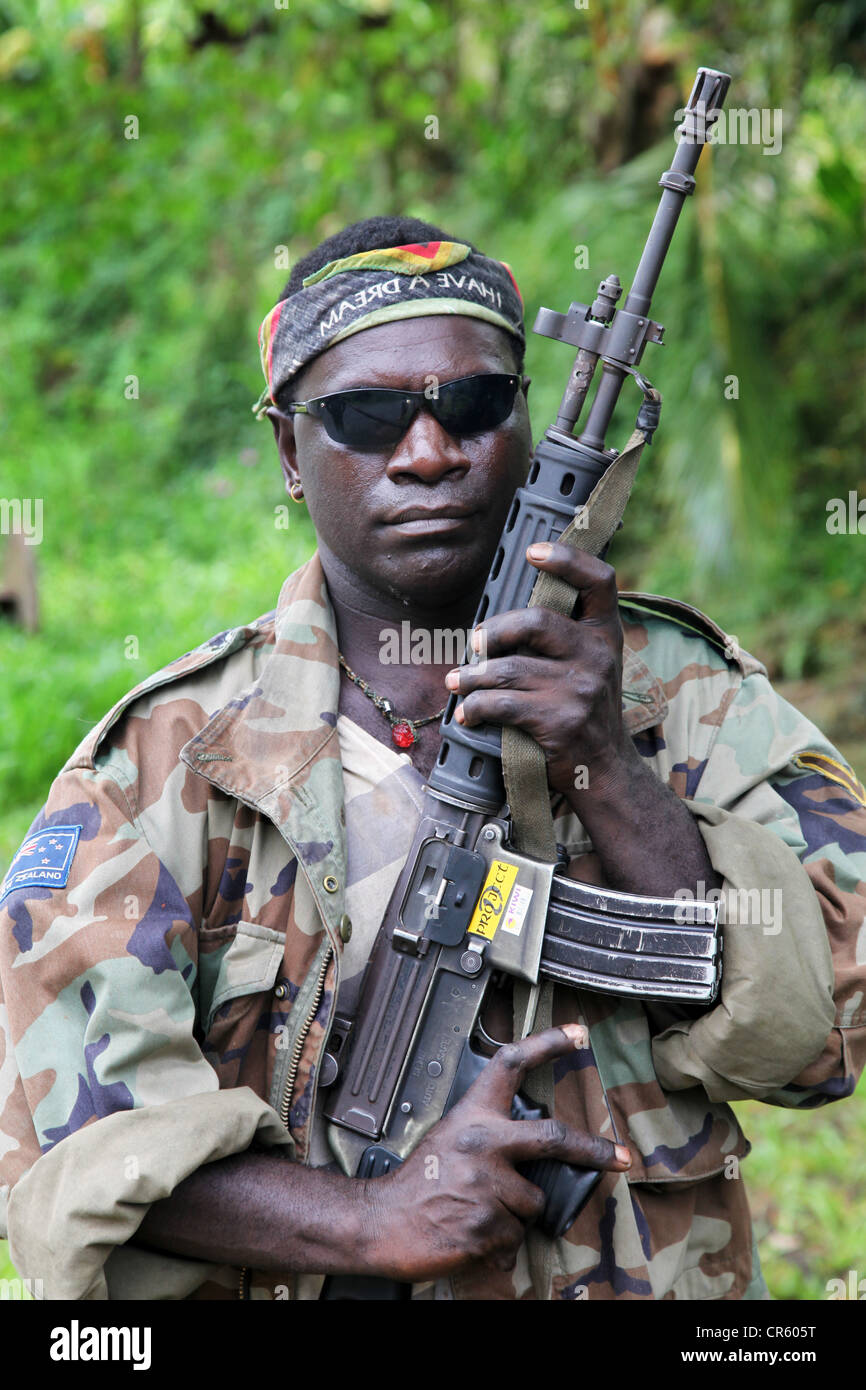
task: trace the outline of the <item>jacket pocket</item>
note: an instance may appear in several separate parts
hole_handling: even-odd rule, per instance
[[[234,926],[202,931],[200,935],[199,976],[199,1000],[204,1033],[209,1034],[218,1010],[235,998],[259,995],[273,985],[283,958],[286,938],[285,933],[253,923],[240,921]]]

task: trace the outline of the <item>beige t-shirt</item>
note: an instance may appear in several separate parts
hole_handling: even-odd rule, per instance
[[[408,754],[389,748],[342,714],[336,719],[343,770],[347,849],[346,910],[352,922],[352,936],[342,950],[341,989],[364,970],[392,892],[409,853],[422,809],[424,778],[413,765]],[[311,1136],[310,1162],[313,1167],[335,1162],[327,1140],[327,1126],[318,1107]]]
[[[343,769],[347,847],[346,910],[352,921],[352,935],[342,954],[341,984],[356,977],[365,966],[390,897],[409,852],[422,811],[424,779],[407,754],[388,747],[345,716],[338,715],[337,726]],[[336,1165],[327,1140],[328,1125],[317,1107],[311,1135],[310,1163],[314,1166]],[[448,1279],[413,1286],[412,1299],[449,1299],[453,1297]],[[319,1297],[317,1290],[307,1296]],[[299,1297],[305,1296],[299,1285]]]

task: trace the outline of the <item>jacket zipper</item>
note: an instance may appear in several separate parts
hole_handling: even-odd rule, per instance
[[[288,1130],[288,1122],[291,1098],[305,1041],[319,1008],[324,990],[325,977],[333,954],[333,947],[329,946],[324,957],[314,995],[307,1018],[298,1036],[286,1079],[279,1113],[281,1121]]]
[[[304,1043],[319,1007],[324,990],[325,976],[334,951],[333,946],[329,946],[324,958],[311,1007],[295,1046],[284,1090],[279,1113],[282,1122],[287,1130],[291,1097],[299,1066]],[[244,1266],[241,1270],[238,1286],[238,1300],[246,1300],[249,1294],[250,1272],[248,1267]],[[236,792],[229,793],[258,813],[261,809],[255,801]],[[225,790],[199,767],[193,770],[219,788]],[[301,858],[296,847],[292,842],[286,840],[299,863]],[[272,822],[279,831],[279,826]]]
[[[305,1042],[320,1005],[324,990],[325,978],[333,953],[332,945],[325,954],[314,994],[307,1017],[297,1039],[285,1083],[279,1113],[281,1121],[287,1129],[292,1094]],[[248,1267],[244,1266],[241,1271],[238,1289],[238,1299],[245,1300],[248,1295]]]

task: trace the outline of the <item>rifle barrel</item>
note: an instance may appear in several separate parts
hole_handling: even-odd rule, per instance
[[[721,110],[730,82],[729,76],[716,70],[699,68],[682,123],[676,130],[680,138],[671,168],[662,175],[659,181],[663,191],[631,288],[621,309],[626,312],[648,317],[652,297],[685,199],[694,190],[694,174],[702,149]],[[590,448],[602,450],[616,403],[627,372],[605,362],[583,433],[578,436],[580,442]]]

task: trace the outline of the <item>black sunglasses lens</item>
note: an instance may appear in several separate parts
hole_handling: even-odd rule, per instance
[[[377,452],[393,448],[404,435],[421,404],[421,394],[416,400],[398,391],[388,389],[358,388],[308,402],[312,413],[321,419],[327,433],[332,440],[358,452]],[[494,429],[511,415],[520,381],[518,377],[501,374],[482,374],[443,384],[435,396],[424,396],[424,402],[444,429],[456,436],[466,436]]]
[[[357,451],[374,451],[394,446],[407,430],[415,406],[399,393],[373,389],[358,389],[337,394],[319,404],[320,415],[327,433],[333,440]]]
[[[498,374],[484,374],[447,383],[439,389],[438,400],[430,401],[433,413],[446,430],[456,435],[467,435],[492,430],[505,421],[512,412],[519,384],[518,377]]]

